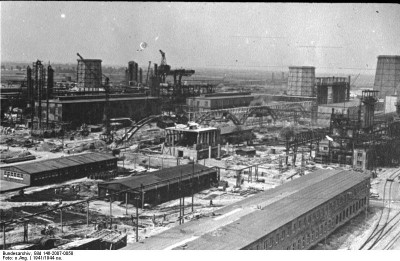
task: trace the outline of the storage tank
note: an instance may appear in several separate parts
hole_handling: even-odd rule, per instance
[[[396,55],[379,55],[377,63],[376,72],[374,84],[374,90],[379,91],[379,98],[383,98],[389,95],[394,95],[397,89],[398,93],[400,90],[400,56]]]
[[[311,97],[315,96],[315,67],[309,66],[305,66],[297,67],[293,66],[289,68],[288,85],[288,89],[287,94],[293,96],[302,96]]]

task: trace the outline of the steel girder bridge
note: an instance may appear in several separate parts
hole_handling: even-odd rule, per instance
[[[296,122],[301,118],[313,118],[314,114],[314,106],[312,101],[307,101],[303,102],[297,102],[281,103],[261,106],[241,107],[222,109],[205,111],[195,112],[193,114],[193,118],[195,122],[200,124],[214,120],[219,120],[226,121],[231,120],[236,125],[245,125],[247,120],[252,117],[260,118],[265,117],[271,117],[274,122],[277,120],[293,120]],[[316,112],[315,117],[316,119]]]

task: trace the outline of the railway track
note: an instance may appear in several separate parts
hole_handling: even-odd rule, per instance
[[[397,227],[400,222],[400,211],[393,213],[394,209],[392,209],[392,191],[395,179],[400,176],[400,169],[393,172],[385,181],[382,201],[383,201],[384,207],[381,212],[379,219],[376,225],[371,233],[365,242],[361,246],[358,250],[362,250],[369,249],[367,250],[378,249],[388,249],[393,246],[396,241],[400,238],[400,232],[398,232],[385,246],[383,240],[388,236],[390,232],[395,231]],[[385,206],[387,201],[388,205],[386,208]]]

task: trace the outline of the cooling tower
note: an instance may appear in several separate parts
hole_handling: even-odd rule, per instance
[[[394,95],[397,90],[397,95],[400,90],[400,56],[380,55],[382,56],[378,56],[374,86],[374,90],[379,91],[379,98],[383,98],[390,95]]]

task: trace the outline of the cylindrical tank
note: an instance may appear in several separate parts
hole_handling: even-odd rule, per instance
[[[315,96],[315,67],[309,66],[305,66],[297,67],[291,66],[293,67],[289,67],[288,86],[287,94],[294,96],[306,96],[308,97]]]

